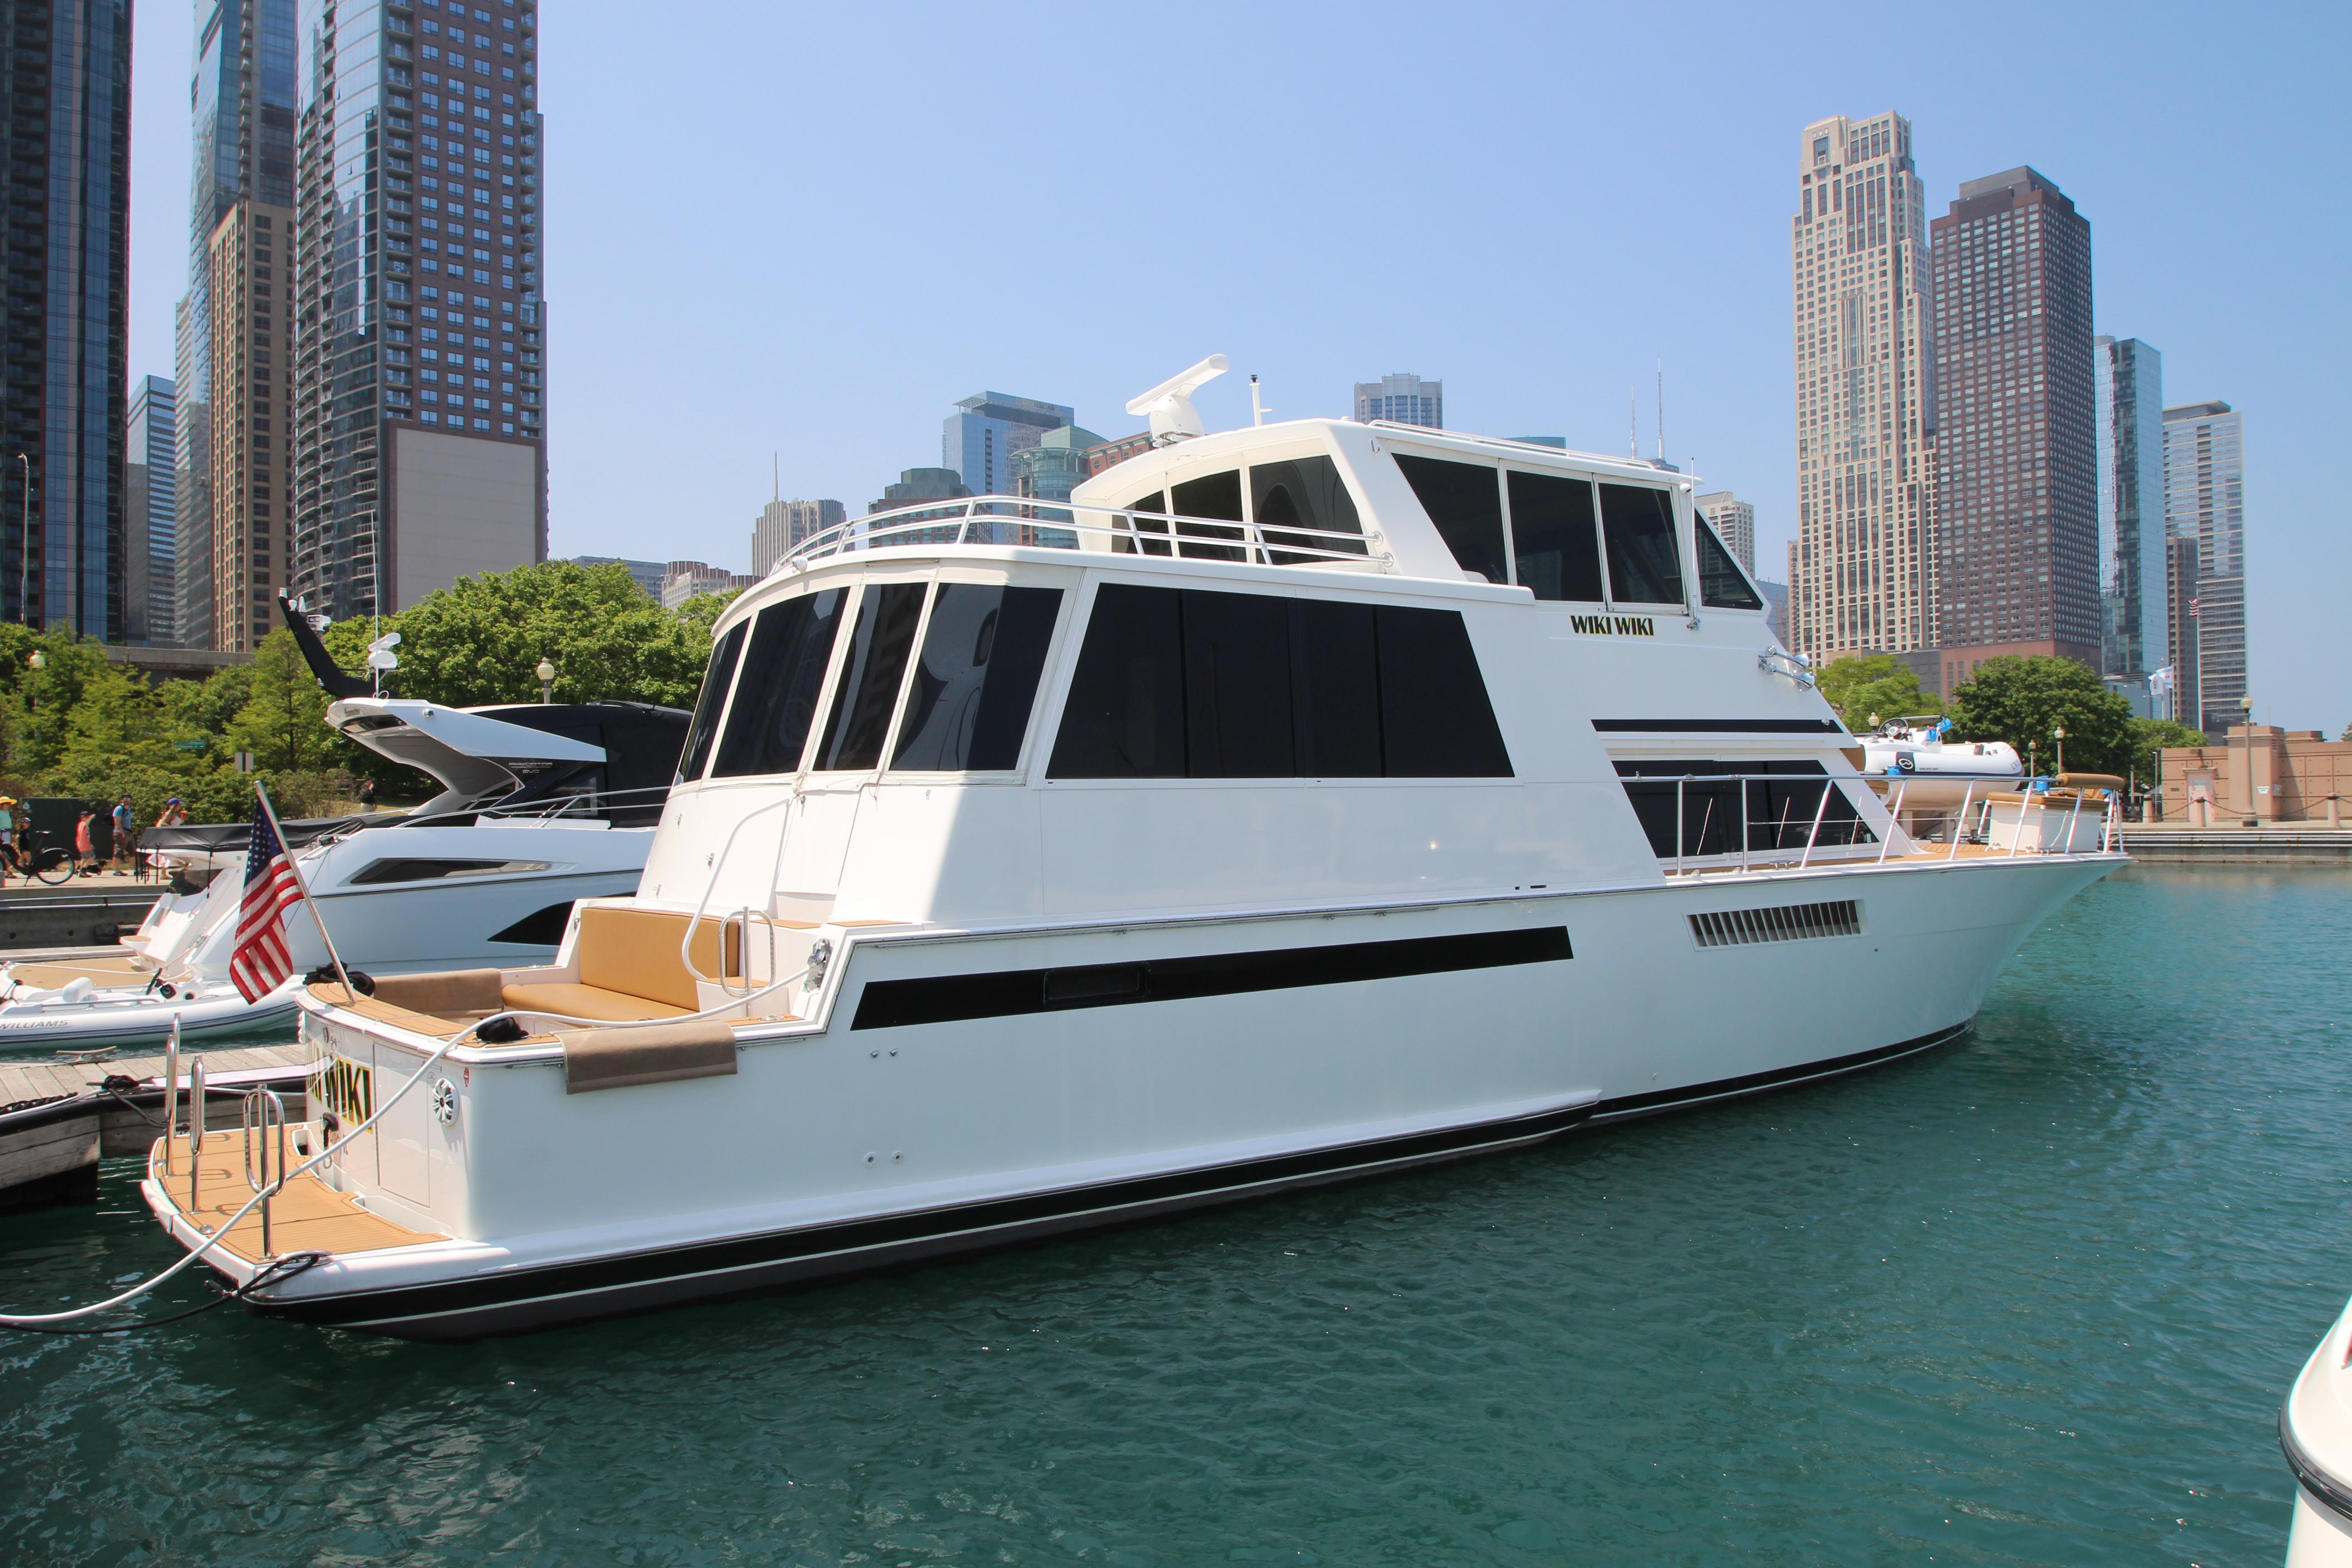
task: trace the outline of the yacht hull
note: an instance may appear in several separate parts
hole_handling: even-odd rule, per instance
[[[447,1121],[387,1121],[346,1158],[373,1209],[459,1239],[335,1258],[256,1303],[265,1314],[422,1340],[473,1338],[899,1266],[1532,1144],[1569,1131],[1789,1088],[1926,1052],[1964,1034],[1998,968],[2043,915],[2123,858],[2075,856],[1745,877],[1599,892],[851,942],[836,963],[821,1030],[740,1043],[737,1075],[567,1097],[560,1060],[446,1064],[459,1107]],[[1853,904],[1800,939],[1709,942],[1701,934],[1746,911]],[[361,1056],[386,1093],[423,1058],[331,1016],[310,1020],[334,1055]],[[1083,1001],[1055,1007],[1028,977],[1076,975]],[[1822,999],[1859,991],[1886,998],[1863,1017]],[[1139,989],[1105,991],[1127,965],[1146,972]],[[191,1241],[158,1193],[157,1215]]]

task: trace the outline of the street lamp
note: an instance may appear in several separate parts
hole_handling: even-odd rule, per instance
[[[37,710],[37,679],[40,671],[44,669],[47,661],[44,653],[37,648],[30,654],[27,663],[34,675],[34,679],[28,683],[28,708]]]
[[[2053,737],[2057,744],[2057,752],[2056,772],[2062,779],[2065,772],[2063,762],[2063,744],[2065,734],[2063,724],[2053,726]]]
[[[541,697],[542,704],[551,703],[551,683],[557,673],[556,668],[543,658],[536,666],[535,674],[541,686]]]
[[[2242,727],[2245,739],[2244,785],[2247,815],[2242,819],[2243,826],[2251,827],[2259,825],[2259,814],[2256,805],[2256,792],[2252,763],[2253,747],[2252,731],[2251,714],[2253,704],[2251,692],[2242,693],[2239,702],[2242,711]]]

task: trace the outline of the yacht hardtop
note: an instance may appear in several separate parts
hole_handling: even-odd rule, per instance
[[[552,964],[391,978],[370,998],[317,984],[301,997],[317,1066],[298,1175],[268,1199],[344,1227],[259,1237],[246,1189],[185,1195],[157,1155],[146,1195],[173,1235],[242,1281],[306,1246],[330,1255],[257,1292],[256,1310],[418,1338],[473,1335],[803,1280],[1517,1145],[1571,1129],[1824,1078],[1957,1037],[2005,957],[2047,911],[2114,866],[2103,794],[2030,792],[1963,825],[1897,824],[1858,773],[1855,743],[1766,624],[1761,595],[1691,505],[1691,479],[1644,464],[1408,426],[1313,418],[1203,436],[1161,389],[1137,401],[1167,444],[1087,480],[1066,504],[990,496],[869,515],[814,537],[724,613],[679,768],[635,897],[583,903]],[[238,1152],[220,1135],[188,1154],[226,1172]],[[1891,1001],[1867,1011],[1822,1005],[1860,985]]]

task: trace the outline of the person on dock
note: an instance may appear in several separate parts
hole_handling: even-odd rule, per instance
[[[18,866],[15,809],[18,803],[16,798],[0,795],[0,885],[4,885],[7,870]]]
[[[75,849],[79,870],[85,876],[96,874],[101,868],[94,843],[95,809],[86,806],[79,812],[75,831]]]
[[[125,793],[111,810],[113,859],[127,870],[134,868],[137,831],[135,826],[135,816],[131,795]]]

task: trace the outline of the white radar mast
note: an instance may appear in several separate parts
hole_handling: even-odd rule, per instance
[[[1198,388],[1227,371],[1230,363],[1223,353],[1213,353],[1179,374],[1129,401],[1125,406],[1129,415],[1148,416],[1152,446],[1160,447],[1204,434],[1203,424],[1190,397]]]

